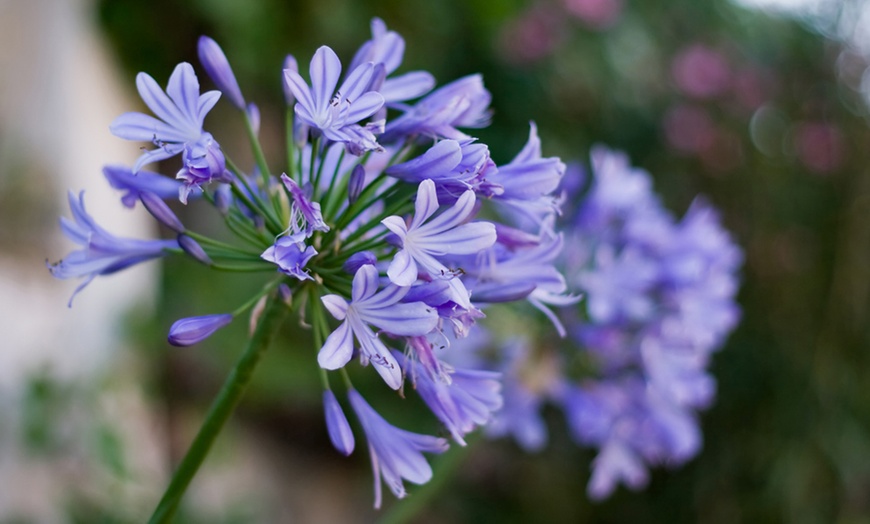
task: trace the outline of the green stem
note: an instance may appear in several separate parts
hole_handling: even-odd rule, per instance
[[[444,487],[454,480],[453,476],[469,454],[476,441],[481,439],[479,435],[474,435],[471,439],[466,439],[467,445],[458,449],[454,448],[432,461],[433,476],[431,480],[406,498],[395,502],[390,509],[379,522],[379,524],[402,524],[411,521],[427,507]]]
[[[149,524],[166,523],[170,522],[188,486],[204,460],[221,429],[239,402],[263,353],[276,333],[287,310],[286,306],[276,295],[269,298],[255,331],[220,390],[191,446],[179,465],[158,505],[150,519]]]

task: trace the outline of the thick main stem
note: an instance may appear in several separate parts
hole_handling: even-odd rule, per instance
[[[172,478],[169,485],[150,519],[149,524],[167,523],[171,520],[187,488],[209,451],[221,429],[236,407],[250,380],[253,372],[262,355],[269,344],[288,309],[276,294],[269,298],[255,330],[244,351],[237,360],[216,398],[212,404],[203,424]]]

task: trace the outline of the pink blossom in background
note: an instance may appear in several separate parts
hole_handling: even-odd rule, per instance
[[[623,4],[622,0],[563,0],[564,7],[571,14],[584,22],[590,26],[597,29],[605,29],[613,26],[619,19],[623,9]]]
[[[722,53],[702,44],[694,44],[685,48],[676,55],[671,64],[671,73],[677,88],[685,94],[700,99],[708,99],[723,94],[731,85],[731,71],[726,58]]]
[[[698,154],[711,146],[716,134],[715,124],[709,115],[702,107],[685,104],[675,106],[668,110],[663,119],[663,128],[668,144],[675,150],[683,153]]]
[[[509,22],[502,28],[499,45],[501,53],[508,61],[519,64],[530,63],[537,61],[551,54],[562,41],[565,33],[564,18],[561,13],[546,6],[540,5],[531,8],[517,18]]]
[[[793,136],[795,152],[798,160],[808,169],[820,174],[826,174],[836,171],[844,162],[846,150],[846,144],[842,132],[834,125],[822,122],[806,122],[796,125]]]

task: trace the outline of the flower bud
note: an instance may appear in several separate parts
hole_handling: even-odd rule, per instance
[[[191,237],[183,234],[179,234],[177,239],[179,245],[184,252],[205,265],[211,265],[212,261],[203,248]]]
[[[139,194],[140,200],[149,213],[162,224],[177,233],[183,233],[185,230],[184,226],[176,215],[162,199],[154,193],[144,191]]]
[[[343,270],[349,274],[353,275],[364,265],[375,265],[377,261],[376,255],[370,251],[362,251],[353,254],[346,260],[343,266]]]
[[[365,168],[359,163],[353,170],[349,178],[348,185],[348,200],[350,204],[353,204],[359,197],[364,187],[366,176]]]
[[[212,39],[206,36],[201,36],[198,43],[198,55],[201,63],[209,76],[221,92],[227,96],[232,104],[241,110],[245,110],[245,102],[236,79],[225,55],[218,44]]]
[[[347,457],[352,453],[355,443],[353,434],[347,419],[342,410],[335,396],[331,390],[325,390],[323,396],[323,401],[327,428],[330,439],[335,449]]]
[[[216,314],[203,316],[185,318],[177,321],[170,327],[168,338],[168,342],[173,345],[183,347],[190,346],[198,343],[212,335],[215,331],[228,324],[232,321],[234,315],[228,314]]]

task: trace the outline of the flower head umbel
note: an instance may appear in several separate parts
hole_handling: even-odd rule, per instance
[[[81,247],[50,269],[55,277],[92,279],[152,258],[176,253],[192,257],[207,271],[247,273],[261,277],[260,289],[240,305],[219,305],[224,314],[187,316],[170,325],[168,341],[177,347],[197,344],[249,310],[251,338],[211,413],[228,414],[284,314],[293,315],[291,342],[281,350],[306,353],[300,342],[312,340],[321,385],[326,428],[332,445],[343,455],[353,454],[356,439],[334,391],[339,376],[368,442],[376,483],[375,505],[380,507],[382,479],[399,499],[406,495],[404,482],[423,484],[433,475],[424,453],[445,452],[448,440],[401,430],[388,423],[357,392],[356,375],[375,370],[395,394],[387,401],[400,402],[412,388],[421,396],[421,407],[461,446],[477,428],[518,437],[528,449],[544,445],[547,435],[539,407],[556,402],[568,411],[579,442],[607,450],[596,463],[596,494],[603,493],[616,481],[641,479],[627,466],[688,457],[698,448],[693,413],[712,399],[712,382],[703,374],[709,353],[735,321],[733,271],[740,252],[722,258],[731,244],[710,208],[699,202],[678,227],[652,211],[657,203],[613,209],[606,197],[618,200],[621,190],[590,190],[585,212],[571,209],[580,198],[559,199],[560,187],[578,187],[559,158],[546,157],[534,123],[525,146],[508,164],[497,166],[489,145],[465,133],[490,124],[490,94],[476,73],[434,89],[433,75],[423,71],[399,73],[406,41],[379,19],[373,19],[370,36],[344,71],[337,53],[323,45],[310,58],[306,83],[292,54],[286,57],[283,72],[287,149],[280,166],[271,165],[258,139],[275,117],[244,98],[225,54],[213,39],[201,37],[197,52],[207,73],[246,128],[250,149],[236,158],[253,158],[252,166],[234,162],[202,124],[221,95],[218,91],[203,92],[190,64],[177,65],[164,91],[151,76],[140,72],[135,83],[151,115],[131,111],[116,118],[110,130],[121,138],[154,143],[132,166],[108,166],[104,173],[128,208],[139,201],[174,240],[128,240],[109,235],[86,214],[80,198],[69,197],[74,219],[61,221],[65,234]],[[564,372],[563,360],[546,342],[559,336],[584,347],[600,363],[599,387],[590,379],[577,385]],[[200,198],[190,212],[211,204],[228,232],[217,238],[198,230],[202,220],[179,220],[165,198]],[[509,306],[524,320],[525,342],[511,341],[510,323],[496,323],[492,333],[507,341],[491,351],[494,363],[477,351],[487,322]],[[173,177],[140,168],[180,154],[183,167]],[[577,287],[586,291],[589,325],[576,321]],[[631,395],[599,395],[634,373]],[[560,231],[561,204],[582,233]],[[645,443],[623,436],[624,427],[644,430]],[[203,426],[208,433],[223,422],[212,418]],[[619,176],[623,163],[610,161],[607,166]],[[622,216],[623,211],[643,211],[642,219]],[[215,288],[231,285],[213,274]],[[588,419],[605,429],[588,432]],[[189,475],[196,468],[179,468],[179,475]]]
[[[171,75],[165,92],[149,74],[139,73],[136,82],[139,93],[145,103],[157,117],[135,112],[128,112],[115,119],[110,127],[112,133],[124,139],[151,142],[158,147],[142,154],[133,167],[133,173],[138,172],[144,165],[170,158],[181,153],[184,165],[175,177],[185,182],[179,192],[180,200],[185,203],[191,190],[213,180],[226,180],[225,159],[220,147],[211,134],[203,131],[204,118],[221,97],[218,91],[210,91],[200,95],[199,83],[191,65],[187,63],[180,63]]]

